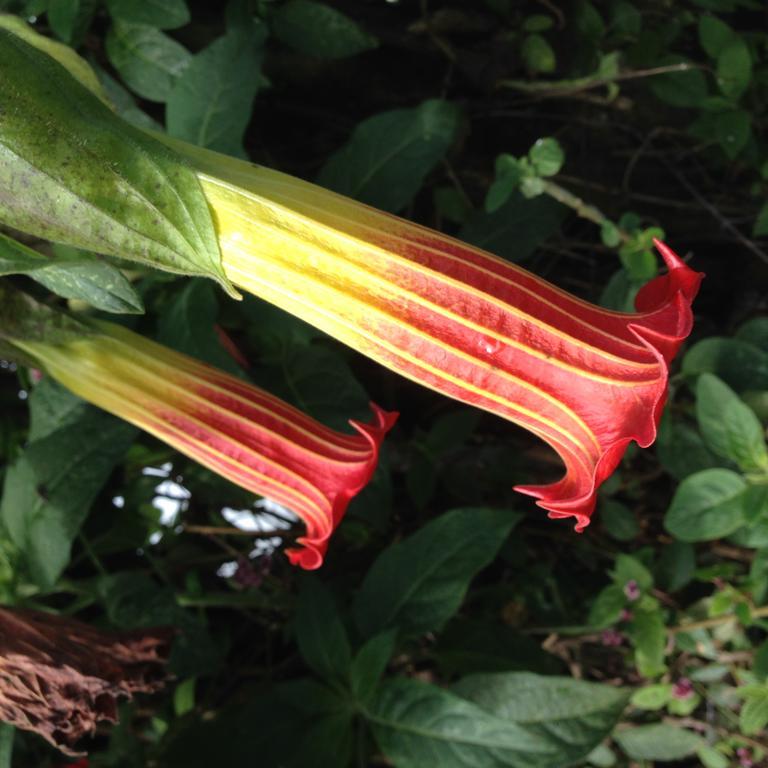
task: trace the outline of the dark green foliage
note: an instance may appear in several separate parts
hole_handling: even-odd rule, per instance
[[[0,592],[3,602],[70,614],[101,627],[127,629],[166,624],[176,627],[168,688],[120,708],[121,723],[87,742],[91,768],[368,768],[552,768],[679,764],[713,768],[764,763],[768,692],[768,303],[768,169],[765,7],[759,0],[572,0],[432,0],[229,0],[0,0],[0,9],[34,21],[36,30],[76,48],[93,65],[110,104],[131,124],[272,166],[460,238],[534,271],[566,290],[619,311],[632,311],[635,294],[661,268],[651,240],[659,236],[707,276],[695,306],[695,330],[671,368],[668,402],[654,449],[630,451],[601,490],[593,522],[580,536],[511,490],[514,483],[555,481],[562,465],[536,438],[480,411],[459,406],[372,363],[304,323],[250,296],[236,303],[209,280],[179,278],[124,260],[141,235],[177,247],[174,258],[201,258],[201,271],[219,268],[207,206],[187,173],[183,201],[162,197],[170,219],[137,234],[128,224],[147,224],[146,210],[127,203],[167,172],[168,150],[133,129],[121,130],[106,106],[82,89],[25,68],[22,80],[8,78],[11,54],[1,72],[0,128],[17,126],[15,150],[37,168],[53,147],[60,162],[58,184],[34,175],[50,205],[92,202],[119,220],[95,243],[75,216],[69,234],[48,228],[0,233],[0,275],[52,307],[107,314],[149,337],[268,389],[332,427],[349,431],[348,419],[370,419],[370,401],[401,412],[371,483],[353,500],[319,571],[308,575],[290,567],[281,551],[303,534],[303,525],[185,458],[13,362],[2,332],[18,326],[17,304],[0,302]],[[65,762],[38,738],[0,724],[0,768],[58,768]],[[84,140],[93,156],[119,170],[110,187],[98,173],[88,198],[75,166]],[[138,140],[146,151],[142,167],[122,163],[121,144]],[[0,213],[13,205],[15,175],[0,191]],[[31,103],[34,90],[49,93],[48,113]],[[46,236],[93,249],[85,251],[38,240]]]

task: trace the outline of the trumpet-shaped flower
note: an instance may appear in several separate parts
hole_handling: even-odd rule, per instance
[[[374,421],[370,425],[349,421],[359,435],[346,435],[328,428],[265,391],[113,324],[94,323],[94,332],[54,343],[16,339],[13,344],[39,363],[45,371],[80,397],[142,428],[212,470],[252,492],[269,497],[295,512],[306,524],[306,533],[296,541],[302,546],[285,551],[291,561],[309,570],[320,566],[331,534],[342,518],[350,500],[369,480],[377,463],[380,443],[398,416],[374,406]]]
[[[554,484],[516,488],[537,498],[552,518],[575,517],[577,530],[584,529],[594,508],[597,488],[618,465],[631,439],[646,447],[654,440],[667,389],[668,365],[692,326],[691,303],[702,279],[662,243],[656,243],[669,271],[645,285],[636,298],[637,314],[615,312],[587,303],[515,265],[459,241],[278,172],[196,148],[173,143],[194,165],[213,214],[226,275],[234,284],[285,309],[408,378],[471,405],[493,412],[532,431],[551,445],[565,463],[565,475]]]

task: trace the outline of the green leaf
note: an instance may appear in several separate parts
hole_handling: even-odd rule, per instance
[[[746,484],[741,476],[727,469],[714,468],[695,473],[684,479],[677,489],[665,517],[664,525],[669,532],[680,540],[689,542],[706,541],[726,536],[744,524],[743,500]]]
[[[72,421],[30,444],[23,454],[7,470],[0,509],[0,517],[13,542],[19,549],[34,581],[44,589],[52,587],[69,561],[71,545],[88,513],[90,507],[115,465],[120,460],[135,436],[136,429],[95,408],[88,408],[77,421]]]
[[[716,467],[721,463],[713,453],[707,448],[697,430],[682,422],[674,421],[667,412],[662,419],[656,444],[656,451],[658,458],[665,470],[671,474],[676,480],[681,480],[690,475],[701,470]]]
[[[521,261],[533,254],[539,245],[558,230],[567,210],[563,205],[546,196],[526,200],[519,192],[513,192],[505,204],[492,213],[478,211],[471,216],[459,234],[461,239],[515,262]]]
[[[717,57],[717,82],[723,94],[732,99],[738,99],[748,87],[752,76],[752,62],[748,47],[743,39],[738,37],[727,44]]]
[[[698,106],[702,100],[706,98],[709,92],[706,77],[700,69],[694,68],[691,61],[681,56],[666,55],[660,58],[654,65],[659,66],[667,66],[686,63],[692,65],[691,70],[676,72],[669,72],[653,77],[650,82],[650,87],[653,93],[662,101],[672,106],[685,108]]]
[[[556,657],[543,650],[539,641],[493,620],[454,618],[441,633],[434,654],[440,670],[452,677],[459,675],[493,672],[525,671],[543,674],[555,674],[562,671],[562,664]]]
[[[768,317],[758,316],[746,322],[740,326],[736,333],[736,338],[742,341],[753,345],[762,350],[768,351]]]
[[[106,0],[106,5],[112,17],[124,22],[147,25],[159,29],[174,29],[187,24],[190,20],[190,14],[185,0]]]
[[[619,541],[632,541],[639,533],[640,529],[635,513],[627,506],[619,502],[610,499],[601,503],[599,518],[602,525],[611,536]]]
[[[140,96],[151,101],[164,102],[170,95],[174,84],[191,62],[193,58],[185,48],[156,28],[142,24],[136,24],[116,21],[109,30],[105,41],[106,51],[109,60],[129,87]]]
[[[768,724],[768,686],[753,685],[736,691],[747,699],[742,706],[739,717],[739,725],[742,732],[747,736],[761,733]]]
[[[437,687],[411,679],[389,680],[382,686],[368,712],[367,717],[379,746],[391,762],[399,768],[423,768],[427,766],[444,766],[448,768],[541,768],[557,764],[548,762],[549,747],[523,727],[491,715],[475,704]]]
[[[527,32],[539,32],[546,31],[552,28],[554,22],[550,16],[542,14],[533,14],[525,18],[523,22],[523,30]]]
[[[556,56],[554,51],[546,39],[541,34],[529,34],[524,39],[521,48],[521,55],[526,66],[532,73],[551,73],[555,71],[557,65]]]
[[[666,640],[666,631],[662,615],[657,605],[645,608],[641,605],[633,610],[633,617],[629,629],[629,636],[635,648],[635,662],[641,675],[651,677],[661,674],[666,668],[664,663]]]
[[[538,175],[545,177],[556,175],[560,171],[565,159],[565,154],[559,142],[555,139],[547,137],[538,139],[529,151],[528,156],[534,168]]]
[[[646,686],[638,690],[632,695],[631,700],[632,705],[641,709],[655,711],[663,708],[671,700],[672,694],[672,684],[668,683],[664,683]]]
[[[246,157],[241,141],[251,117],[254,98],[263,81],[261,65],[266,29],[262,24],[254,24],[250,27],[231,31],[216,40],[195,56],[179,78],[174,83],[167,99],[166,116],[167,130],[171,136],[230,155]]]
[[[680,760],[692,754],[705,744],[702,738],[690,731],[667,724],[651,724],[619,730],[614,734],[614,738],[622,749],[632,760],[650,760],[669,761]]]
[[[662,548],[655,570],[657,580],[663,589],[674,592],[686,586],[692,579],[696,566],[695,552],[694,548],[690,543],[679,541],[674,541]]]
[[[709,15],[702,15],[699,20],[698,32],[700,45],[712,59],[717,59],[725,48],[735,40],[737,36],[730,26],[717,17]]]
[[[350,672],[351,686],[353,692],[358,701],[366,703],[372,698],[378,687],[394,649],[396,634],[395,629],[373,636],[362,646],[353,659]]]
[[[323,59],[339,59],[349,57],[377,47],[379,41],[364,30],[354,21],[339,11],[324,3],[313,0],[289,0],[276,10],[272,19],[272,27],[275,37],[301,53]]]
[[[47,9],[47,19],[52,31],[59,39],[68,44],[78,41],[85,32],[90,22],[96,8],[96,3],[92,0],[58,0],[50,3]]]
[[[622,611],[628,602],[622,587],[612,584],[600,591],[594,601],[590,609],[588,621],[590,626],[599,629],[612,625],[618,621]]]
[[[712,747],[704,745],[697,750],[697,756],[705,768],[728,768],[731,764],[727,757],[723,753]]]
[[[496,178],[487,193],[484,206],[487,213],[492,213],[496,211],[507,202],[514,192],[518,188],[523,177],[523,171],[520,161],[511,155],[503,154],[497,157],[495,165]]]
[[[219,305],[215,289],[211,281],[199,280],[188,280],[181,284],[181,290],[172,297],[165,305],[158,321],[158,335],[160,342],[202,361],[240,377],[245,377],[244,372],[222,345],[221,340],[215,329],[219,312]]]
[[[559,678],[549,678],[523,673],[477,676],[461,682],[456,688],[464,695],[476,697],[478,704],[439,688],[418,681],[402,679],[389,681],[381,689],[368,714],[374,735],[385,755],[399,768],[421,768],[438,764],[447,768],[555,768],[576,762],[587,754],[610,730],[623,709],[628,694],[618,689]]]
[[[179,156],[151,137],[117,117],[112,110],[57,61],[4,28],[0,32],[0,89],[6,94],[0,136],[8,158],[0,167],[0,220],[10,226],[42,238],[187,274],[203,274],[218,280],[227,288],[211,213],[195,173]]]
[[[751,136],[751,114],[745,110],[731,110],[714,115],[714,122],[715,136],[724,152],[730,159],[734,159],[745,147]]]
[[[58,295],[68,299],[79,299],[107,312],[126,313],[142,313],[144,308],[141,299],[120,271],[92,254],[59,246],[54,246],[55,258],[47,257],[0,233],[0,275],[17,274],[26,274]]]
[[[524,672],[505,673],[476,675],[465,678],[452,687],[453,692],[477,705],[489,714],[522,726],[548,749],[545,765],[571,765],[582,759],[608,735],[624,710],[631,692],[611,685],[603,685],[562,677],[542,676]]]
[[[86,416],[86,412],[91,406],[49,377],[45,377],[32,391],[29,398],[30,426],[28,437],[31,444],[66,426],[75,425]]]
[[[369,396],[354,376],[346,361],[339,352],[319,346],[306,347],[292,347],[285,354],[282,361],[282,373],[288,388],[285,396],[298,407],[315,418],[333,428],[349,432],[349,418],[370,419]]]
[[[653,577],[650,571],[636,558],[630,555],[621,553],[616,557],[615,567],[612,575],[615,584],[623,588],[629,581],[635,581],[642,590],[649,590],[653,585]]]
[[[685,374],[692,376],[707,372],[714,373],[736,391],[768,389],[768,353],[743,340],[719,337],[712,337],[699,342],[689,349],[682,362],[682,369]]]
[[[417,634],[440,629],[460,606],[470,582],[477,572],[491,562],[520,517],[510,511],[484,508],[467,508],[453,510],[430,522],[410,537],[389,547],[373,562],[354,601],[355,618],[362,635],[368,637],[394,626],[406,634]]]
[[[347,144],[331,156],[319,174],[318,183],[331,189],[387,211],[397,212],[410,203],[421,187],[427,175],[442,159],[452,143],[459,124],[460,113],[455,105],[441,100],[430,100],[413,109],[399,109],[378,114],[359,123]]]
[[[332,595],[318,579],[312,576],[307,576],[302,579],[295,619],[295,628],[298,647],[305,661],[320,677],[331,680],[344,680],[349,677],[351,658],[351,650],[347,634]]]
[[[762,471],[768,469],[768,455],[763,428],[753,411],[719,378],[709,373],[704,373],[699,378],[696,390],[697,397],[696,410],[700,430],[708,446],[721,457],[732,460],[744,471]]]

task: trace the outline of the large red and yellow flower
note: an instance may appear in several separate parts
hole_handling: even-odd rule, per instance
[[[565,462],[564,478],[550,485],[517,487],[519,491],[536,497],[552,518],[575,517],[579,531],[587,525],[596,500],[596,489],[616,467],[631,440],[647,447],[654,439],[667,391],[668,365],[692,327],[691,305],[702,276],[688,268],[666,245],[656,243],[669,271],[645,285],[636,299],[637,314],[610,311],[583,301],[517,266],[464,243],[273,170],[195,148],[173,144],[193,161],[214,217],[226,275],[236,285],[279,306],[410,379],[469,404],[493,412],[532,431],[550,444]]]
[[[370,424],[349,421],[358,434],[344,434],[331,429],[263,390],[111,323],[93,323],[93,332],[54,343],[14,339],[14,344],[32,358],[51,376],[84,399],[136,425],[238,485],[282,504],[297,514],[306,525],[306,533],[296,541],[302,546],[285,551],[292,562],[310,570],[320,566],[331,534],[341,520],[352,497],[368,483],[376,466],[380,443],[398,416],[372,405],[375,420]]]

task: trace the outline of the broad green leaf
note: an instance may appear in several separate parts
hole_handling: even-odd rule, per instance
[[[466,508],[451,511],[432,521],[408,538],[389,547],[373,562],[354,601],[354,614],[361,633],[367,637],[394,626],[406,634],[417,634],[441,628],[460,606],[472,577],[493,559],[520,516],[509,511],[484,508]]]
[[[663,708],[672,699],[672,684],[668,683],[661,683],[643,687],[639,689],[632,695],[631,700],[632,705],[641,709],[654,711]]]
[[[75,424],[86,417],[86,412],[91,406],[49,377],[45,377],[32,391],[29,398],[30,425],[28,437],[30,444],[70,424]]]
[[[312,0],[290,0],[277,8],[272,18],[272,29],[276,38],[298,51],[307,55],[323,59],[339,59],[349,57],[377,47],[378,41],[347,16],[323,2]]]
[[[159,30],[151,26],[116,21],[109,30],[106,39],[106,50],[109,60],[129,87],[140,96],[151,101],[163,102],[167,100],[176,81],[192,61],[192,56],[184,47]]]
[[[524,38],[520,52],[527,69],[534,74],[545,73],[551,73],[555,71],[557,64],[556,56],[554,51],[548,41],[541,34],[529,34]]]
[[[588,621],[589,625],[598,629],[605,628],[618,621],[622,611],[626,607],[627,599],[622,588],[615,583],[606,587],[598,593],[590,609]]]
[[[245,157],[242,141],[245,130],[251,118],[253,100],[263,81],[261,70],[262,50],[267,31],[263,25],[254,23],[251,27],[228,32],[216,40],[195,56],[183,73],[175,82],[167,98],[166,117],[167,129],[170,135],[226,154]]]
[[[463,679],[452,687],[453,692],[477,705],[489,714],[522,726],[548,749],[546,765],[571,765],[582,759],[609,734],[624,710],[631,692],[611,685],[603,685],[560,677],[542,676],[524,672],[509,673],[474,675]]]
[[[455,688],[459,695],[413,680],[393,680],[383,685],[368,715],[377,742],[389,759],[400,768],[421,768],[427,765],[439,765],[449,768],[555,768],[571,764],[586,756],[611,729],[624,707],[629,693],[611,687],[580,683],[569,679],[540,677],[525,672],[495,675],[480,675],[461,681]]]
[[[69,561],[71,545],[88,513],[89,508],[117,462],[121,459],[136,434],[134,428],[94,408],[88,408],[77,421],[71,421],[61,428],[30,444],[20,458],[7,470],[0,509],[0,518],[14,543],[23,555],[24,562],[35,582],[44,589],[51,588]]]
[[[111,76],[102,67],[97,67],[96,72],[100,83],[109,101],[118,115],[139,128],[162,132],[162,126],[148,114],[138,107],[133,96],[124,86]]]
[[[68,44],[78,45],[88,26],[97,7],[97,2],[93,0],[56,0],[49,4],[47,11],[48,22],[56,37]]]
[[[678,590],[687,585],[692,579],[696,566],[695,549],[690,543],[679,541],[673,541],[662,548],[655,569],[656,579],[663,589],[673,592]]]
[[[737,36],[730,26],[716,16],[706,15],[702,15],[699,20],[698,32],[700,45],[712,59],[717,59],[724,49],[735,40]]]
[[[395,630],[391,630],[372,637],[361,647],[353,659],[350,671],[351,688],[356,698],[361,702],[368,702],[374,694],[386,669],[388,663],[393,654],[396,634]]]
[[[124,22],[147,25],[159,29],[173,29],[189,23],[190,15],[186,0],[106,0],[106,5],[112,17]]]
[[[614,734],[614,738],[622,749],[632,760],[650,760],[669,761],[680,760],[696,752],[704,743],[703,739],[693,732],[667,724],[651,724],[619,730]]]
[[[602,525],[611,536],[619,541],[630,541],[637,537],[640,530],[638,521],[634,512],[625,504],[609,499],[601,503],[600,508],[599,519]]]
[[[370,419],[369,396],[353,374],[344,358],[338,351],[317,345],[309,347],[291,347],[283,356],[281,368],[282,377],[287,389],[285,396],[299,408],[325,424],[341,431],[350,432],[349,419],[356,418],[366,421]]]
[[[699,68],[693,68],[693,64],[686,58],[679,56],[668,55],[662,57],[656,62],[656,66],[666,66],[686,63],[692,65],[691,70],[666,73],[653,77],[650,82],[650,87],[653,93],[662,101],[672,106],[688,108],[698,106],[702,100],[706,98],[709,92],[705,74]]]
[[[98,80],[91,66],[69,46],[42,35],[37,32],[17,16],[0,14],[0,29],[4,29],[20,37],[26,42],[56,60],[63,66],[83,85],[101,98],[103,94],[101,93]],[[83,8],[93,5],[96,0],[80,0]]]
[[[349,677],[351,658],[351,650],[347,634],[332,595],[316,577],[308,576],[302,579],[294,625],[298,647],[305,661],[320,677],[330,680],[344,680]]]
[[[764,351],[768,351],[768,317],[762,316],[758,316],[746,322],[740,326],[736,333],[736,338],[742,341],[753,345],[759,349]]]
[[[755,219],[752,232],[754,237],[765,237],[768,233],[768,200],[761,207]]]
[[[471,216],[459,234],[461,239],[515,262],[524,260],[532,254],[541,243],[558,231],[567,211],[563,205],[546,196],[529,199],[524,198],[519,192],[513,192],[505,204],[491,214],[481,210]]]
[[[548,760],[551,748],[524,727],[489,714],[480,707],[456,695],[437,687],[411,679],[388,680],[381,688],[366,714],[377,743],[389,760],[398,768],[424,768],[429,765],[447,768],[541,768],[558,765]]]
[[[563,670],[561,661],[541,648],[540,641],[495,621],[455,618],[441,633],[434,654],[439,668],[452,678],[461,675],[494,672],[526,671],[544,674],[555,674]]]
[[[706,541],[726,536],[745,523],[743,505],[746,483],[741,476],[727,469],[714,468],[698,472],[684,479],[678,487],[666,514],[664,524],[666,529],[680,540],[689,542]]]
[[[82,300],[101,310],[117,313],[141,313],[143,309],[142,301],[128,281],[118,269],[91,254],[61,246],[54,246],[55,257],[48,257],[0,234],[0,275],[17,274],[26,274],[53,292],[65,298]]]
[[[739,725],[742,732],[747,736],[761,733],[768,724],[768,685],[751,685],[736,691],[746,699],[741,708],[739,719]]]
[[[719,378],[709,373],[704,373],[699,378],[696,390],[696,411],[700,430],[708,446],[721,457],[732,460],[744,471],[760,471],[768,469],[768,453],[763,428],[753,411]]]
[[[397,212],[410,203],[422,185],[426,176],[442,159],[451,145],[459,124],[460,112],[454,104],[440,100],[430,100],[413,109],[399,109],[378,114],[363,121],[356,128],[347,144],[331,156],[319,174],[318,183],[331,189],[387,211]]]
[[[667,412],[662,419],[656,444],[656,451],[658,458],[665,470],[671,474],[675,479],[680,480],[698,471],[719,466],[721,462],[705,445],[698,431],[682,422],[674,421],[671,415]]]
[[[128,281],[118,269],[91,254],[61,246],[54,246],[55,257],[47,257],[0,233],[0,275],[17,274],[26,274],[53,292],[65,298],[82,300],[101,310],[118,313],[141,313],[143,309],[142,301]]]
[[[237,376],[245,377],[243,370],[224,347],[216,329],[219,311],[219,305],[214,285],[209,281],[198,279],[180,283],[181,290],[175,294],[166,302],[158,321],[158,335],[160,342],[188,355]]]
[[[180,157],[159,142],[117,117],[101,100],[78,81],[60,63],[9,31],[0,30],[0,89],[6,94],[0,133],[0,189],[0,218],[5,224],[38,237],[187,274],[205,274],[227,286],[211,214],[196,175]]]
[[[544,177],[556,175],[560,171],[565,159],[565,154],[559,142],[555,139],[547,137],[539,139],[535,142],[529,152],[529,158],[537,174]]]
[[[748,87],[752,76],[752,65],[751,56],[746,42],[738,36],[722,49],[717,58],[717,82],[723,94],[731,99],[738,99]]]
[[[768,350],[762,350],[743,340],[720,337],[712,337],[699,342],[690,348],[682,361],[682,369],[685,374],[692,376],[707,372],[715,374],[736,391],[768,389]]]
[[[744,148],[751,136],[751,114],[745,110],[739,109],[719,113],[714,116],[715,135],[722,149],[730,159],[734,159]]]

